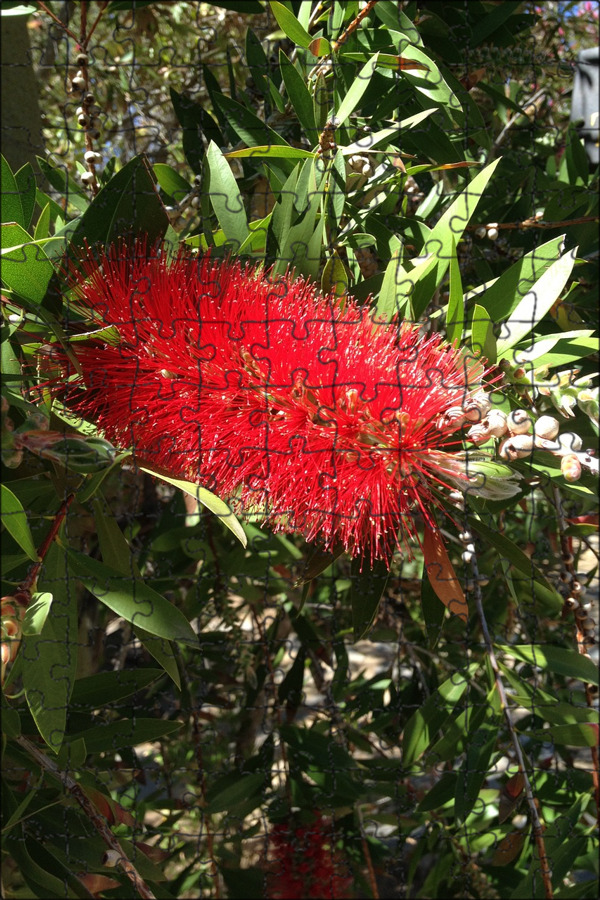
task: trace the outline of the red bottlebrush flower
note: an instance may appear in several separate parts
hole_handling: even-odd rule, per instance
[[[319,898],[323,900],[335,900],[352,897],[352,881],[340,851],[335,845],[337,839],[332,823],[315,814],[314,821],[307,825],[294,826],[284,822],[274,825],[269,835],[266,896],[272,900],[302,900],[306,898]]]
[[[324,296],[307,280],[267,276],[259,269],[182,253],[176,259],[148,258],[143,244],[134,249],[114,248],[96,264],[90,261],[71,273],[72,284],[85,309],[104,330],[70,346],[80,368],[78,374],[63,352],[62,360],[71,378],[61,399],[74,412],[96,423],[113,445],[132,448],[139,463],[203,485],[229,501],[236,513],[260,512],[277,529],[302,532],[308,541],[320,539],[326,549],[341,545],[352,554],[389,560],[394,549],[416,535],[411,513],[417,508],[432,525],[432,482],[453,485],[471,481],[464,455],[446,452],[449,436],[456,430],[484,372],[483,365],[435,335],[424,337],[414,324],[381,321],[353,299]]]

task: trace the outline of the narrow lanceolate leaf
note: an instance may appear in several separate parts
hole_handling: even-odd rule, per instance
[[[191,482],[180,479],[175,479],[146,467],[141,467],[142,470],[168,483],[190,495],[220,518],[223,522],[246,548],[247,543],[247,537],[242,527],[226,502],[220,499],[209,490]]]
[[[438,530],[425,523],[423,546],[423,551],[425,567],[431,586],[439,598],[451,613],[455,614],[465,622],[468,618],[468,605],[461,585],[449,558]]]
[[[499,358],[514,346],[539,323],[559,297],[571,274],[576,258],[577,248],[574,248],[551,265],[525,295],[504,324],[497,345],[497,352]]]
[[[198,643],[198,638],[184,615],[172,604],[142,581],[131,576],[127,577],[121,573],[102,563],[74,550],[68,549],[69,566],[74,575],[83,583],[85,587],[105,605],[131,623],[135,627],[139,626],[151,634],[170,640],[179,641],[195,647]]]
[[[229,241],[237,242],[238,246],[248,237],[249,231],[245,209],[237,183],[229,165],[217,145],[211,142],[207,152],[207,159],[210,171],[210,191],[211,201],[220,225]]]
[[[367,568],[366,561],[362,563],[364,571],[360,571],[361,561],[354,560],[352,564],[352,580],[351,595],[354,641],[360,640],[368,631],[376,616],[380,600],[385,589],[389,574],[387,562],[381,560],[377,561],[371,569]]]
[[[17,543],[30,559],[37,562],[38,558],[37,552],[23,506],[13,492],[5,485],[1,485],[2,525],[6,528]]]

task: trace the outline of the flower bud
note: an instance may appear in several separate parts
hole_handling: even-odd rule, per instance
[[[507,423],[507,416],[502,410],[492,409],[488,414],[482,423],[487,429],[490,436],[497,437],[501,437],[506,434],[508,428]]]
[[[518,409],[509,414],[507,418],[507,424],[508,430],[511,435],[522,435],[526,434],[530,431],[532,423],[532,419],[524,410]]]
[[[91,150],[88,150],[84,155],[84,159],[86,163],[90,163],[95,164],[101,162],[102,158],[101,154]]]
[[[462,426],[465,420],[465,415],[462,407],[454,406],[446,410],[438,419],[437,424],[437,428],[441,430],[451,426],[458,428]]]
[[[486,235],[486,230],[485,226],[479,226],[475,231],[475,233],[476,237],[480,238],[484,238]]]
[[[468,421],[479,423],[485,414],[487,414],[491,407],[489,396],[483,391],[479,391],[465,403],[463,408],[465,417]]]
[[[571,454],[562,457],[561,462],[561,473],[567,482],[575,482],[580,479],[582,470],[581,464],[578,458],[575,454]]]
[[[534,424],[534,433],[536,438],[541,438],[551,440],[555,439],[558,434],[560,426],[558,420],[551,416],[545,415],[547,416],[541,416]]]
[[[85,172],[80,175],[81,180],[84,185],[90,185],[94,180],[94,174],[90,172]]]
[[[534,448],[534,440],[532,435],[522,434],[517,434],[505,440],[499,449],[499,454],[501,458],[511,461],[530,456]]]
[[[85,79],[79,75],[78,75],[73,78],[71,82],[71,86],[73,91],[82,91],[85,89],[86,85]]]
[[[498,236],[499,236],[499,232],[497,227],[492,227],[488,226],[487,231],[487,237],[488,239],[493,241],[497,240]]]
[[[566,432],[558,436],[558,441],[562,449],[574,452],[581,450],[583,445],[582,439],[574,433],[570,432]]]

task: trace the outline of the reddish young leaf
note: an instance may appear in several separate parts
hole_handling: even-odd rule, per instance
[[[457,615],[466,623],[468,616],[468,605],[462,588],[447,553],[438,530],[425,523],[423,550],[425,567],[430,583],[438,597],[451,613]]]

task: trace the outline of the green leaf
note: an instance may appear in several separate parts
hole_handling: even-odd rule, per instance
[[[421,607],[427,631],[428,640],[430,648],[435,647],[441,635],[445,614],[446,607],[439,598],[434,590],[428,577],[422,579],[421,588]]]
[[[368,60],[358,73],[352,82],[351,86],[335,114],[336,123],[336,127],[342,126],[359,104],[370,83],[370,81],[377,68],[379,54],[377,54]]]
[[[215,141],[219,146],[226,143],[221,131],[211,115],[204,109],[202,105],[185,92],[179,93],[171,86],[170,95],[174,110],[183,132],[182,147],[186,160],[194,174],[201,175],[205,151],[203,141]]]
[[[490,364],[495,364],[497,360],[496,341],[493,330],[493,324],[487,312],[483,306],[475,304],[473,308],[471,323],[471,346],[474,354],[478,357],[482,357],[487,360]]]
[[[545,850],[552,867],[552,883],[554,888],[563,887],[563,879],[572,869],[574,859],[573,852],[573,838],[577,824],[586,810],[591,798],[591,793],[586,793],[578,796],[568,811],[561,810],[561,814],[556,816],[546,829],[544,835]],[[540,876],[539,863],[528,866],[527,873],[510,895],[511,900],[542,900],[549,895],[545,891],[543,880]]]
[[[1,493],[2,523],[17,543],[32,561],[38,562],[38,555],[23,506],[17,497],[6,485],[1,484]]]
[[[480,519],[470,518],[469,523],[470,527],[489,543],[498,550],[500,556],[507,559],[517,570],[528,577],[531,597],[536,600],[542,600],[553,612],[558,612],[562,609],[563,603],[561,596],[549,583],[527,555],[523,553],[517,545],[503,534],[487,526]],[[479,506],[476,500],[467,494],[470,504]]]
[[[64,739],[68,706],[75,679],[78,651],[78,626],[76,593],[68,579],[64,550],[57,544],[53,544],[46,556],[38,586],[41,593],[46,587],[51,588],[53,597],[52,613],[45,621],[41,633],[24,636],[20,654],[23,684],[28,705],[40,734],[51,749],[57,753]]]
[[[416,46],[408,40],[406,36],[398,32],[391,31],[392,36],[397,37],[398,41],[397,48],[399,56],[406,60],[416,61],[427,67],[426,70],[416,70],[401,68],[401,77],[411,83],[413,88],[431,100],[447,109],[457,112],[463,110],[459,99],[449,87],[436,63],[421,48]]]
[[[210,814],[222,812],[234,813],[236,807],[254,797],[260,801],[263,795],[263,789],[265,781],[265,774],[261,772],[245,775],[235,772],[218,778],[207,790],[207,805],[204,811]]]
[[[87,210],[90,204],[90,199],[85,191],[68,173],[67,166],[52,166],[42,157],[37,156],[36,159],[42,173],[53,188],[62,195],[78,210],[83,213]]]
[[[23,211],[23,227],[27,230],[29,230],[35,208],[37,187],[35,174],[31,163],[27,163],[15,173],[15,178],[18,189],[20,193],[20,199]],[[2,221],[6,221],[3,217]]]
[[[3,224],[1,232],[2,238],[2,255],[1,276],[7,287],[26,299],[39,305],[46,295],[50,281],[56,273],[41,244],[33,240],[21,226],[16,224]]]
[[[421,252],[420,261],[415,260],[416,265],[399,280],[396,302],[401,310],[410,300],[413,308],[413,314],[415,321],[424,313],[436,289],[440,284],[446,272],[453,255],[452,251],[460,240],[465,229],[471,219],[487,185],[500,161],[500,157],[475,176],[440,218],[429,235]]]
[[[279,55],[279,64],[288,97],[299,121],[311,144],[316,144],[318,135],[313,106],[313,100],[304,79],[285,53],[280,48]]]
[[[198,647],[198,638],[185,617],[176,607],[142,581],[132,576],[127,576],[96,560],[72,549],[67,550],[70,569],[86,588],[104,604],[131,623],[135,627],[141,627],[151,634],[170,640],[179,641],[194,647]]]
[[[250,147],[266,144],[280,146],[290,146],[288,142],[276,131],[270,127],[250,110],[240,103],[221,93],[214,95],[214,101],[226,119],[229,126],[235,134]]]
[[[83,738],[88,753],[105,752],[111,752],[126,747],[134,747],[145,742],[158,740],[177,731],[184,726],[181,722],[166,721],[155,718],[145,718],[137,717],[108,723],[99,722],[91,729],[68,735],[67,739],[70,744]]]
[[[50,611],[53,599],[53,594],[46,592],[32,594],[32,601],[27,608],[22,625],[23,635],[40,634]]]
[[[190,495],[220,518],[225,526],[231,530],[245,548],[247,545],[247,539],[244,530],[226,502],[217,497],[207,489],[193,483],[178,479],[174,479],[146,467],[140,467],[142,471],[146,472],[163,481],[172,485]]]
[[[500,722],[500,701],[496,685],[489,691],[486,701],[485,716],[484,720],[473,727],[473,718],[471,718],[471,727],[466,747],[465,758],[459,770],[455,796],[455,812],[457,824],[464,822],[473,810],[483,784],[489,773],[491,757],[496,746]]]
[[[350,286],[351,278],[351,274],[346,265],[341,259],[334,248],[332,255],[325,265],[323,269],[321,280],[321,290],[326,294],[333,292],[337,297],[341,297],[348,293]]]
[[[210,198],[219,223],[225,234],[228,241],[234,242],[239,247],[249,235],[249,230],[246,213],[238,186],[230,167],[217,145],[211,142],[207,152],[207,160],[210,172]]]
[[[37,242],[43,240],[49,237],[51,214],[51,208],[50,203],[46,203],[43,207],[34,230],[34,238]]]
[[[552,742],[557,744],[582,747],[594,747],[598,744],[599,730],[597,723],[582,723],[580,724],[574,724],[552,725],[548,729],[544,729],[536,734],[536,737],[540,737],[546,741],[549,735]]]
[[[315,152],[293,147],[280,145],[265,145],[263,146],[253,146],[230,152],[224,154],[224,159],[247,158],[271,158],[294,159],[313,159],[317,156]]]
[[[544,644],[522,645],[499,644],[498,648],[511,657],[523,660],[548,671],[556,673],[595,685],[599,684],[598,669],[589,657],[583,655],[574,650]]]
[[[120,171],[116,173],[100,191],[80,218],[67,224],[61,233],[68,238],[73,246],[85,248],[86,241],[91,246],[98,244],[105,246],[115,243],[125,237],[136,237],[140,234],[146,235],[149,246],[163,237],[169,225],[169,220],[164,206],[155,188],[155,178],[144,156],[138,156],[129,161]]]
[[[316,76],[313,98],[313,107],[315,123],[318,131],[322,131],[329,117],[329,111],[331,107],[328,84],[322,72]]]
[[[443,773],[440,779],[425,795],[419,803],[417,807],[417,812],[427,812],[433,810],[439,810],[444,806],[455,798],[458,773],[448,771]]]
[[[576,257],[577,248],[574,248],[553,263],[536,282],[520,301],[510,316],[502,325],[502,331],[497,344],[497,353],[500,358],[513,347],[540,322],[561,294],[571,274]]]
[[[157,163],[152,166],[155,175],[162,190],[170,197],[179,204],[191,191],[192,187],[189,182],[180,175],[177,171],[167,164]]]
[[[352,560],[351,569],[351,597],[353,632],[354,640],[358,641],[368,632],[377,613],[378,607],[389,577],[389,567],[385,560],[377,560],[370,569],[366,560],[362,558]]]
[[[277,0],[270,0],[270,6],[274,16],[279,26],[286,36],[295,44],[307,50],[313,40],[313,37],[309,34],[299,22],[292,12]]]
[[[493,321],[498,322],[507,318],[516,308],[524,295],[550,266],[560,257],[560,248],[564,242],[565,235],[561,235],[544,244],[527,254],[513,265],[483,291],[479,288],[472,292],[470,296],[476,296],[477,302],[484,306]]]
[[[101,672],[79,679],[75,682],[71,700],[74,707],[92,709],[96,707],[104,707],[120,701],[138,692],[143,690],[163,675],[162,669],[146,668],[130,670],[126,669],[117,671]]]
[[[454,342],[461,343],[462,337],[465,325],[463,291],[460,267],[456,250],[456,242],[453,238],[451,253],[449,279],[449,298],[446,313],[446,330],[447,338],[450,343]]]
[[[454,718],[456,705],[466,689],[473,675],[479,667],[479,663],[474,663],[466,670],[456,672],[439,687],[409,719],[404,729],[402,740],[402,757],[404,766],[409,767],[421,757],[443,728],[446,722]]]
[[[21,197],[21,192],[11,168],[3,154],[0,158],[1,213],[2,219],[2,223],[15,223],[25,230],[28,226],[25,220],[25,214]]]

